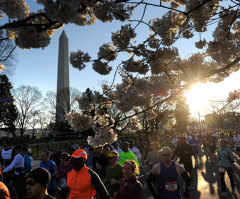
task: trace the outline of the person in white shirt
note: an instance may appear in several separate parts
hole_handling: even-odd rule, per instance
[[[237,152],[240,157],[240,135],[236,133],[235,133],[233,137],[233,142],[235,146]]]
[[[23,176],[21,172],[23,170],[24,166],[24,161],[22,148],[20,145],[18,145],[14,147],[16,154],[13,160],[10,165],[3,170],[3,173],[8,172],[14,169],[15,169],[14,174],[14,180],[16,184],[16,190],[18,198],[19,199],[23,199],[24,183]]]
[[[129,150],[132,152],[133,152],[137,159],[140,165],[141,165],[141,155],[139,150],[134,146],[134,142],[132,141],[130,141],[130,146]]]

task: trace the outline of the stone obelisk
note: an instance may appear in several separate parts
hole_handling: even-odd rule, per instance
[[[70,101],[69,80],[69,60],[68,43],[68,39],[66,34],[64,30],[63,31],[59,39],[58,63],[58,68],[57,85],[57,89],[56,110],[56,125],[58,130],[60,130],[58,127],[65,121],[65,117],[66,113],[70,111]]]

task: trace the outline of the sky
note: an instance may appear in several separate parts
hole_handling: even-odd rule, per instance
[[[21,85],[29,85],[37,87],[41,90],[43,94],[50,90],[55,91],[57,86],[58,46],[59,37],[63,30],[57,30],[53,37],[49,46],[43,49],[38,49],[24,50],[17,48],[15,52],[18,60],[16,67],[15,75],[11,78],[14,88],[16,88]],[[99,46],[103,44],[111,41],[111,33],[118,31],[123,24],[118,21],[114,21],[110,23],[104,23],[97,21],[94,25],[81,27],[71,24],[65,25],[64,29],[67,35],[69,43],[69,52],[79,50],[90,53],[89,54],[92,58],[96,58]],[[107,76],[102,76],[93,71],[91,64],[88,64],[86,68],[82,71],[77,70],[70,65],[70,86],[79,89],[82,93],[88,88],[95,90],[100,90],[100,86],[102,82],[111,82],[118,62],[117,61],[112,65],[113,71]],[[229,92],[240,87],[240,72],[238,71],[222,82],[218,84],[209,84],[194,93],[202,94],[206,102],[211,98],[227,98]],[[192,53],[199,52],[194,46],[195,41],[199,40],[199,36],[197,33],[196,36],[191,40],[182,39],[176,42],[176,46],[179,48],[179,52],[182,58],[186,58]],[[148,21],[153,18],[161,17],[164,12],[158,8],[149,7],[146,11],[144,21]],[[149,29],[142,25],[140,25],[137,30],[138,36],[135,40],[139,41],[143,41],[150,32]],[[197,101],[195,97],[192,102],[188,101],[192,113],[196,113],[198,105],[193,103]],[[33,11],[39,8],[32,0],[28,0],[31,10]],[[140,19],[143,8],[137,10],[133,18],[136,19]],[[211,39],[211,30],[201,35],[202,38]],[[126,59],[125,54],[119,56],[118,60],[122,60]],[[118,75],[116,82],[120,81],[120,77]],[[204,113],[201,109],[200,111]]]

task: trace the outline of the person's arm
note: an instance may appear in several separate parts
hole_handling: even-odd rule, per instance
[[[89,169],[88,171],[91,177],[91,183],[92,185],[95,189],[98,194],[99,194],[101,199],[110,199],[110,197],[108,192],[105,187],[100,178],[93,170]]]
[[[191,183],[190,177],[186,171],[185,170],[183,166],[177,163],[176,164],[175,162],[177,171],[179,174],[184,179],[186,186],[186,188],[184,194],[185,197],[189,197],[189,193],[190,181]]]
[[[147,184],[149,189],[151,193],[154,198],[157,198],[157,195],[153,187],[152,183],[156,181],[157,180],[157,176],[155,175],[151,172],[147,179]]]
[[[149,189],[151,193],[154,198],[157,198],[157,194],[154,189],[152,183],[156,181],[157,179],[157,175],[160,175],[160,163],[159,163],[153,167],[151,172],[148,178],[147,179],[147,184]]]
[[[17,160],[16,161],[17,157],[16,155],[15,157],[9,166],[3,170],[3,173],[13,170],[13,169],[15,165]]]

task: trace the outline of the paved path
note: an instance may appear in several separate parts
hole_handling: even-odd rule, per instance
[[[225,177],[228,190],[228,196],[224,197],[221,196],[220,179],[219,180],[218,168],[216,164],[213,164],[209,162],[209,158],[207,161],[205,155],[201,154],[200,157],[200,161],[198,167],[193,168],[194,180],[194,188],[190,193],[190,199],[236,199],[240,198],[240,161],[238,161],[234,165],[234,177],[236,185],[236,193],[234,196],[231,192],[231,188],[229,179],[227,175],[227,173],[225,173]],[[144,199],[153,199],[147,187],[146,181],[147,175],[146,176],[142,176],[140,180],[142,182],[144,191]],[[33,168],[37,168],[40,164],[40,160],[34,160],[33,164]]]

